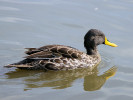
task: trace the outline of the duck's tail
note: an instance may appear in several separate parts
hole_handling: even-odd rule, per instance
[[[24,64],[20,65],[10,64],[7,65],[3,67],[9,68],[12,67],[22,68],[26,68],[29,67],[27,68],[32,67],[34,66],[26,65],[22,65]]]
[[[34,66],[27,64],[29,63],[33,60],[27,59],[25,59],[21,61],[20,62],[6,65],[4,67],[10,68],[11,67],[23,68],[27,68],[25,67],[29,68]]]

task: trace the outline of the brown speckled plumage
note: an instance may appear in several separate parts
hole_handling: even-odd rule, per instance
[[[28,50],[25,52],[27,55],[24,60],[20,61],[20,62],[8,65],[5,67],[16,67],[22,69],[36,69],[53,70],[66,70],[87,67],[91,69],[98,64],[101,60],[100,56],[97,50],[97,45],[102,44],[104,44],[105,38],[104,34],[100,31],[95,29],[90,29],[92,30],[88,31],[84,38],[84,45],[87,51],[87,54],[80,51],[76,49],[69,46],[59,45],[48,45],[38,48],[25,48]]]
[[[30,48],[25,48],[29,51],[24,52],[29,55],[27,56],[26,56],[24,60],[14,64],[12,65],[17,65],[16,67],[23,69],[44,69],[49,70],[47,69],[54,70],[64,70],[80,68],[84,67],[88,67],[88,66],[92,67],[97,63],[101,60],[100,59],[95,57],[96,56],[89,56],[85,53],[81,52],[78,50],[74,48],[68,46],[60,45],[48,45],[37,49],[37,48],[32,49]],[[99,57],[98,55],[97,57]]]

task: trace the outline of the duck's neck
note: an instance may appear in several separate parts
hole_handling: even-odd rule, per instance
[[[97,55],[98,51],[97,53],[97,48],[96,47],[94,48],[86,48],[88,56],[89,55]]]
[[[84,46],[86,49],[88,55],[97,55],[98,51],[97,50],[97,46],[93,44],[90,45],[88,42],[84,41]]]

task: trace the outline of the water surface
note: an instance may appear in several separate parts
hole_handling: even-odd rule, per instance
[[[95,100],[133,100],[133,86],[133,52],[132,39],[133,35],[132,31],[133,21],[132,19],[133,15],[133,0],[67,0],[0,0],[0,100],[42,100],[46,99],[51,100],[84,100],[88,99]],[[55,72],[51,71],[47,72],[41,71],[30,71],[20,70],[13,68],[8,69],[3,67],[5,65],[16,62],[23,59],[24,55],[24,48],[29,47],[38,47],[49,44],[57,44],[68,45],[76,48],[84,52],[85,50],[83,44],[83,38],[86,32],[92,28],[99,29],[103,31],[108,39],[114,43],[118,44],[118,48],[113,48],[108,46],[102,45],[98,48],[102,58],[102,62],[91,72],[86,69],[75,70],[69,71],[57,71]]]

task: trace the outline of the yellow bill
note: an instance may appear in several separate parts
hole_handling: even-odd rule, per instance
[[[117,45],[108,41],[106,37],[105,38],[105,44],[113,47],[117,47]]]

